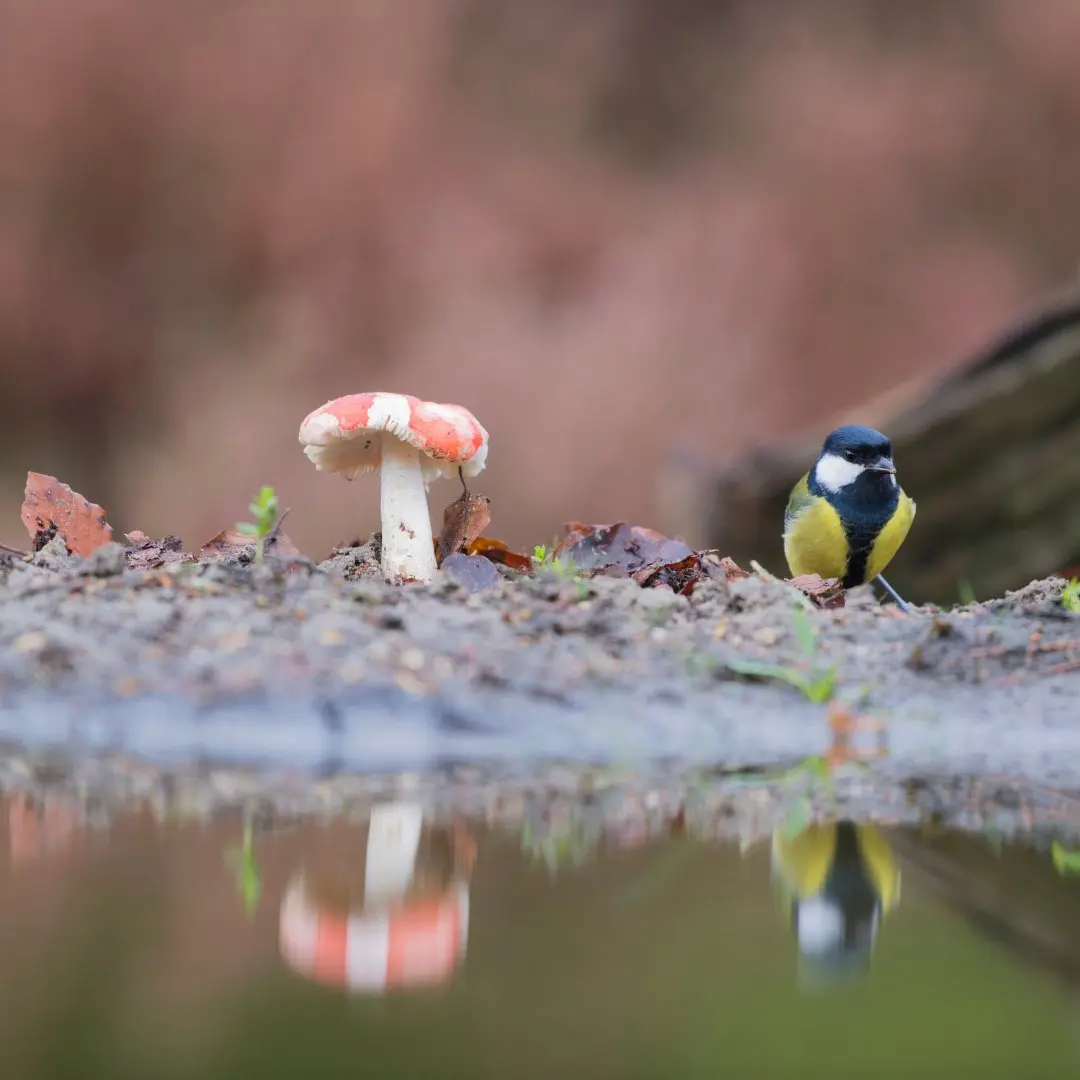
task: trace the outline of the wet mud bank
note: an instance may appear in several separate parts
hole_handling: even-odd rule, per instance
[[[281,773],[444,772],[465,764],[507,777],[528,775],[545,763],[665,772],[783,765],[826,753],[844,719],[875,729],[852,739],[868,748],[873,776],[892,784],[930,776],[1005,776],[1014,781],[1080,789],[1080,618],[1061,607],[1061,581],[1039,582],[998,602],[906,615],[854,595],[843,610],[804,610],[790,586],[757,578],[701,581],[689,597],[622,578],[584,578],[558,571],[518,577],[500,569],[495,585],[474,593],[443,572],[433,585],[391,589],[369,574],[363,548],[340,553],[319,566],[300,558],[251,563],[247,555],[133,570],[118,544],[78,560],[53,543],[27,560],[7,558],[0,571],[0,739],[35,754],[118,755],[176,768],[202,762]],[[747,664],[773,664],[774,675],[747,674]]]

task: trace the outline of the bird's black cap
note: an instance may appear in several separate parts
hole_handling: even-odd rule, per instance
[[[858,464],[869,465],[883,457],[891,457],[891,444],[887,436],[874,429],[859,425],[848,425],[836,429],[829,434],[822,447],[822,454],[833,454]]]

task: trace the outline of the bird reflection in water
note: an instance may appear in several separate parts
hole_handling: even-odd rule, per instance
[[[809,825],[792,838],[778,830],[773,834],[772,855],[773,875],[789,908],[791,923],[798,944],[801,981],[811,986],[867,973],[882,920],[897,906],[900,894],[900,873],[891,847],[876,827],[843,820]]]
[[[476,843],[463,824],[425,825],[421,807],[407,803],[393,803],[373,808],[363,852],[354,860],[307,866],[292,878],[284,894],[280,915],[280,949],[285,962],[301,976],[358,993],[381,994],[393,989],[436,985],[449,981],[464,957],[468,935],[469,883],[476,856]]]

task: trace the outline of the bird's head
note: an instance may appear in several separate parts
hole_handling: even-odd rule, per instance
[[[897,490],[896,470],[891,456],[890,440],[880,432],[865,426],[852,425],[839,428],[828,434],[813,470],[813,481],[827,495],[836,495],[842,492],[872,498],[876,496],[889,495]]]

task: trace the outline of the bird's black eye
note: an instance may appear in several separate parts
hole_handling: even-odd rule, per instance
[[[856,460],[856,455],[854,451],[850,449],[847,449],[842,452],[843,457],[846,461],[854,463]]]

